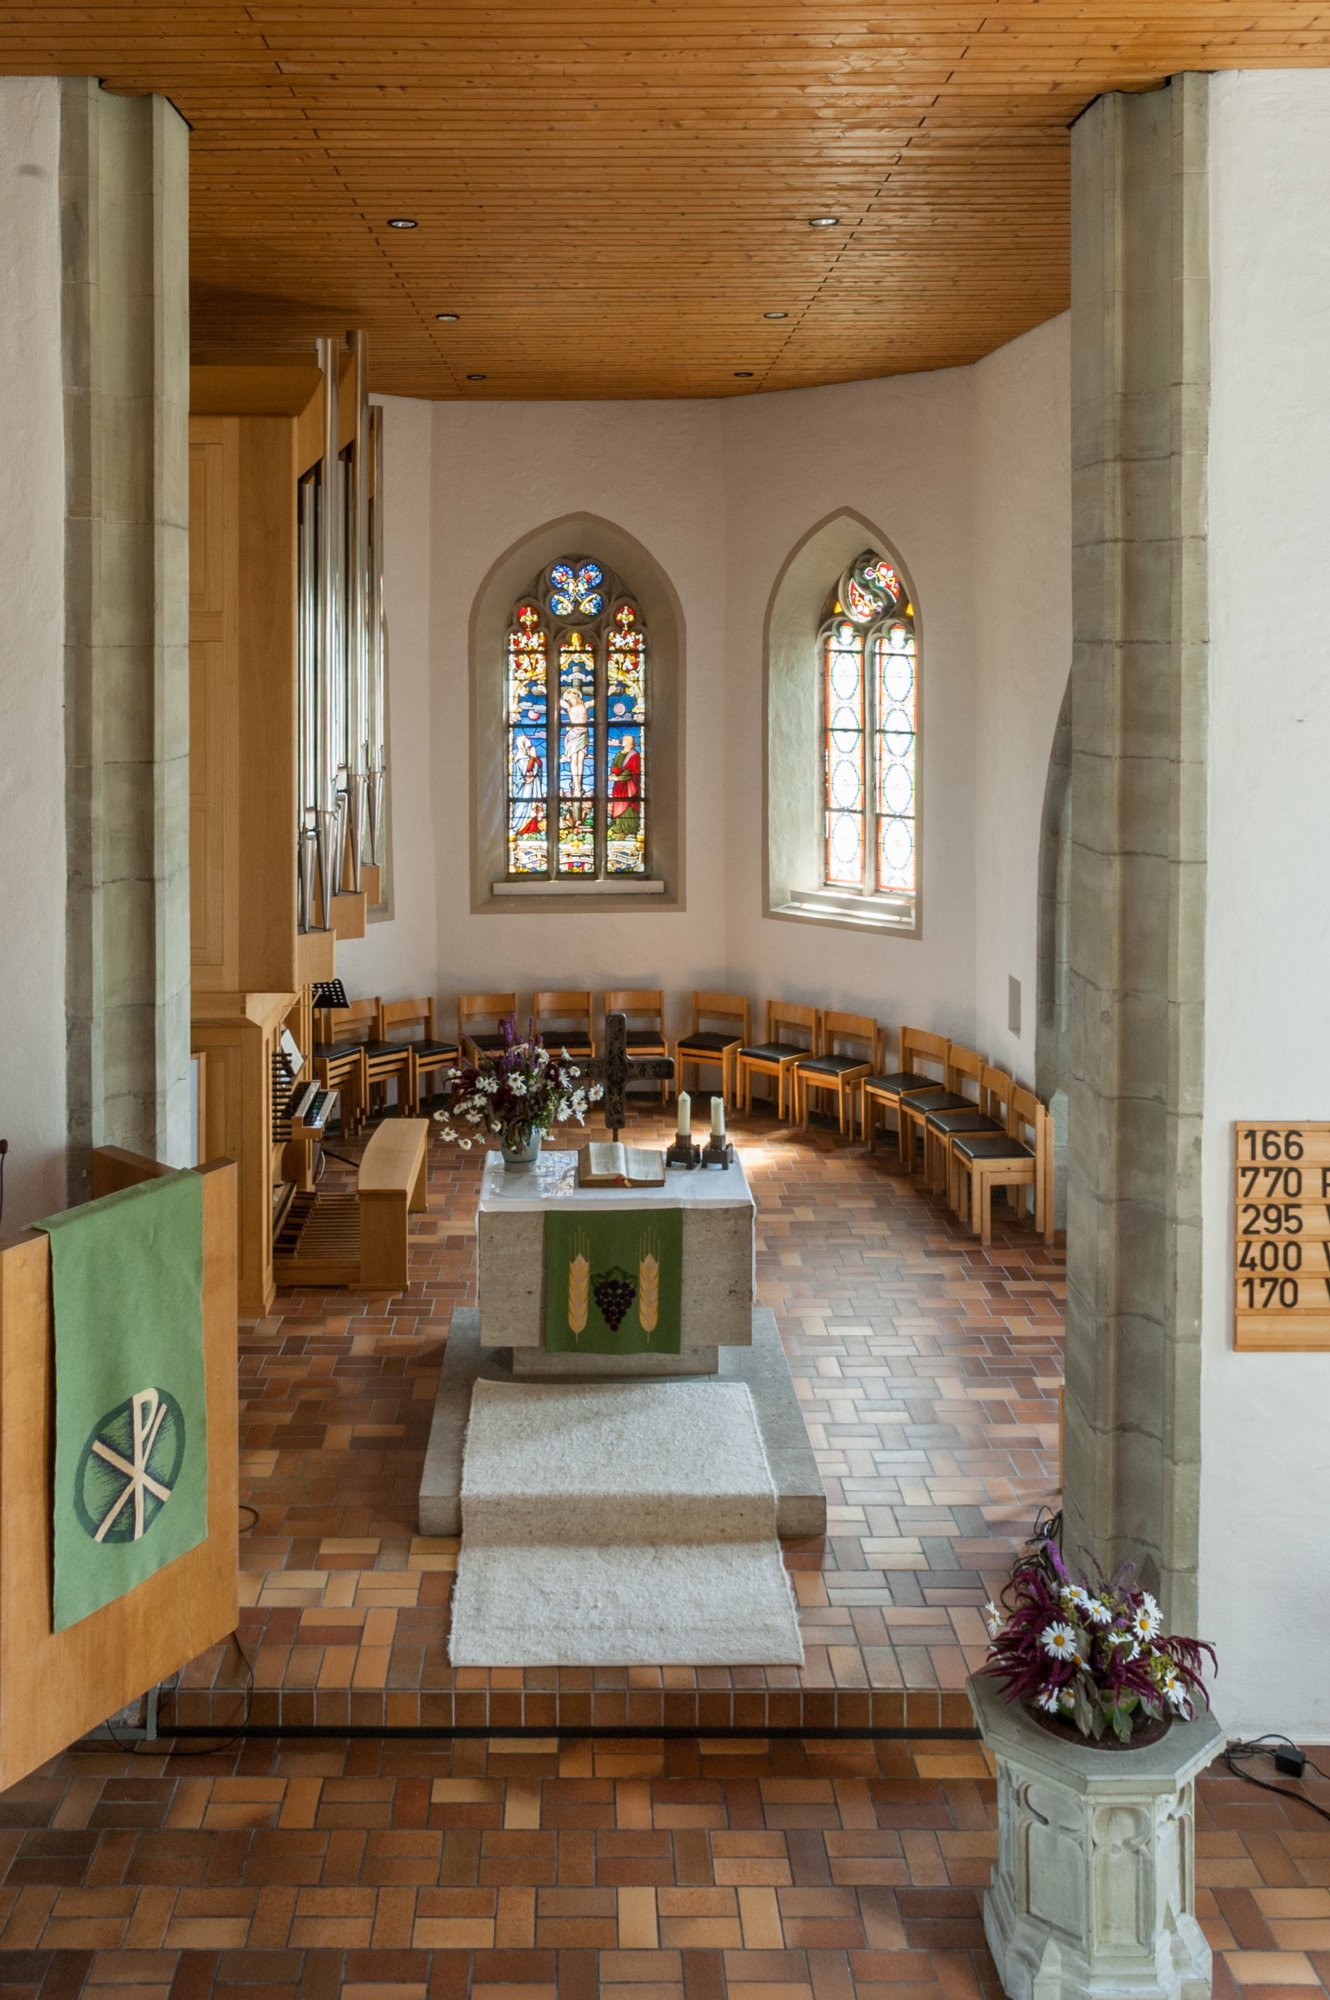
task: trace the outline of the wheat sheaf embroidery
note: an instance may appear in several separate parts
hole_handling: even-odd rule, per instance
[[[648,1235],[642,1239],[639,1254],[638,1277],[638,1309],[640,1326],[649,1341],[658,1323],[659,1307],[660,1268],[657,1239]]]
[[[581,1235],[572,1238],[572,1250],[568,1270],[568,1326],[575,1339],[585,1331],[588,1322],[590,1283],[589,1240]]]

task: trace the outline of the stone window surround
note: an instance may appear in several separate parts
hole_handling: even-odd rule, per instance
[[[685,665],[684,617],[676,590],[656,558],[632,534],[603,517],[580,512],[568,514],[524,534],[495,560],[476,593],[469,625],[470,765],[473,794],[470,841],[471,907],[473,914],[546,915],[587,907],[588,902],[607,896],[614,911],[684,909],[683,768]],[[506,878],[506,777],[504,643],[514,604],[547,565],[571,552],[592,557],[617,573],[639,607],[648,636],[653,822],[648,833],[650,879],[628,883],[600,880],[572,883],[543,880],[527,884]]]
[[[807,531],[784,561],[769,598],[764,629],[763,915],[779,919],[856,930],[871,929],[896,939],[913,940],[923,935],[923,760],[925,681],[920,679],[916,764],[916,848],[920,885],[913,899],[827,890],[822,883],[821,852],[822,831],[820,705],[817,698],[818,636],[828,589],[870,542],[898,568],[913,606],[919,660],[924,656],[923,623],[910,573],[893,542],[876,524],[851,508],[835,510]]]

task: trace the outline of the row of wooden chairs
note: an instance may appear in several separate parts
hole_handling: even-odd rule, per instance
[[[873,1017],[784,1001],[766,1003],[763,1041],[754,1042],[748,997],[701,989],[692,993],[691,1026],[670,1045],[664,1030],[664,995],[661,989],[609,989],[603,996],[604,1012],[625,1014],[631,1054],[674,1056],[676,1087],[683,1090],[691,1073],[719,1069],[720,1096],[750,1111],[755,1077],[773,1087],[778,1116],[806,1128],[814,1099],[835,1096],[839,1133],[853,1142],[857,1125],[872,1152],[884,1126],[895,1122],[902,1166],[949,1203],[986,1244],[991,1240],[991,1202],[996,1189],[1031,1191],[1036,1229],[1051,1243],[1054,1222],[1052,1140],[1048,1109],[1030,1092],[976,1051],[924,1030],[905,1026],[899,1033],[897,1070],[887,1070],[887,1034]],[[457,1039],[438,1039],[433,999],[363,1000],[316,1010],[315,1073],[322,1087],[342,1090],[351,1129],[360,1125],[394,1082],[399,1108],[415,1115],[443,1069],[504,1045],[503,1021],[518,1014],[515,992],[460,995]],[[596,1055],[592,995],[587,990],[547,989],[534,993],[529,1018],[546,1043],[576,1059]]]
[[[406,1115],[419,1115],[427,1083],[432,1097],[441,1072],[459,1060],[459,1046],[436,1035],[434,1000],[424,997],[385,1002],[378,998],[349,1001],[345,1006],[315,1007],[313,1067],[319,1087],[340,1092],[344,1130],[357,1131],[377,1105],[385,1101],[389,1083],[395,1086],[398,1111]]]
[[[747,998],[707,991],[693,992],[690,1029],[670,1043],[664,1028],[664,993],[662,989],[609,989],[603,994],[603,1013],[621,1012],[626,1016],[628,1053],[637,1056],[674,1056],[676,1088],[685,1089],[690,1072],[720,1069],[720,1093],[728,1103],[737,1101],[736,1058],[741,1047],[750,1037],[750,1007]],[[529,1018],[547,1046],[565,1051],[573,1059],[594,1057],[598,1049],[593,1024],[593,996],[588,990],[541,990],[533,994]],[[460,995],[458,1006],[458,1038],[464,1049],[476,1052],[500,1048],[503,1041],[502,1021],[518,1012],[515,992]],[[669,1083],[661,1081],[661,1104],[668,1101]]]
[[[991,1241],[992,1198],[996,1190],[1030,1190],[1036,1229],[1051,1244],[1054,1229],[1053,1150],[1050,1114],[1036,1095],[976,1051],[924,1030],[904,1026],[898,1038],[899,1068],[887,1071],[887,1034],[872,1017],[826,1010],[811,1024],[812,1050],[800,1056],[786,1045],[781,1056],[791,1064],[784,1098],[793,1093],[793,1119],[806,1128],[812,1096],[835,1093],[841,1134],[853,1140],[857,1115],[869,1150],[874,1151],[882,1125],[895,1121],[901,1162],[910,1177],[918,1173],[932,1192],[946,1194],[952,1207],[986,1244]],[[775,1021],[808,1015],[781,1002],[768,1006],[768,1035]],[[739,1053],[741,1071],[747,1056],[775,1054],[772,1049]]]

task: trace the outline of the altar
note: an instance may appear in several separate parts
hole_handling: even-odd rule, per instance
[[[578,1186],[575,1151],[545,1151],[531,1168],[506,1172],[500,1154],[488,1154],[477,1211],[479,1335],[482,1348],[511,1350],[512,1373],[518,1377],[676,1376],[718,1373],[720,1348],[752,1344],[755,1279],[755,1205],[738,1153],[728,1168],[671,1172],[662,1186]],[[634,1343],[591,1344],[608,1324],[596,1306],[604,1282],[637,1292],[637,1241],[654,1246],[647,1254],[657,1267],[672,1254],[662,1239],[677,1237],[677,1316],[672,1329],[646,1333]],[[566,1233],[588,1247],[582,1263],[559,1268],[549,1225],[565,1217],[583,1218]],[[568,1317],[549,1310],[569,1289],[568,1270],[581,1329],[568,1330]],[[594,1249],[609,1224],[614,1226],[608,1240],[629,1246],[617,1263]],[[557,1346],[550,1336],[558,1317],[565,1322]]]
[[[579,1187],[575,1152],[547,1150],[533,1166],[507,1172],[498,1153],[488,1154],[477,1207],[478,1306],[454,1309],[420,1494],[421,1534],[454,1535],[461,1532],[462,1453],[477,1383],[679,1380],[742,1384],[748,1388],[776,1494],[778,1533],[783,1539],[824,1534],[827,1504],[788,1362],[772,1312],[755,1305],[755,1204],[738,1149],[727,1168],[669,1171],[663,1186]]]

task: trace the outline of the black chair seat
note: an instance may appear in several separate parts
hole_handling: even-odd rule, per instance
[[[625,1039],[627,1049],[643,1053],[668,1053],[662,1034],[654,1030],[628,1030]]]
[[[365,1054],[370,1061],[378,1061],[398,1059],[408,1054],[409,1047],[408,1043],[394,1043],[386,1041],[375,1041],[364,1044]]]
[[[1034,1158],[1032,1148],[1008,1136],[977,1133],[955,1137],[952,1150],[959,1156],[972,1161],[982,1159],[1009,1159]]]
[[[413,1049],[418,1060],[424,1058],[456,1058],[458,1051],[455,1045],[423,1040],[409,1043],[396,1044],[395,1046]]]
[[[897,1097],[909,1091],[935,1087],[936,1080],[920,1073],[908,1072],[897,1072],[880,1076],[870,1076],[864,1080],[864,1091],[885,1096]]]
[[[932,1112],[959,1111],[972,1106],[972,1101],[958,1093],[940,1087],[902,1093],[902,1101],[915,1111]]]
[[[780,1062],[808,1056],[813,1052],[804,1046],[776,1042],[774,1043],[742,1048],[740,1052],[741,1059],[759,1061]]]
[[[477,1033],[468,1031],[466,1038],[477,1049],[487,1052],[501,1050],[506,1046],[505,1039],[502,1033],[481,1032]]]
[[[366,1044],[341,1042],[334,1044],[315,1044],[313,1051],[314,1059],[330,1063],[353,1062],[357,1061],[366,1048]]]
[[[863,1069],[864,1059],[846,1055],[824,1055],[808,1057],[797,1064],[797,1071],[802,1075],[812,1074],[832,1076],[839,1076],[850,1070]]]
[[[678,1046],[681,1053],[722,1053],[741,1041],[741,1036],[714,1031],[698,1031],[680,1039]]]
[[[1003,1130],[1001,1123],[972,1107],[968,1110],[949,1110],[930,1112],[926,1118],[926,1125],[931,1132],[943,1136],[951,1136],[958,1133],[976,1133],[1001,1134]]]
[[[541,1035],[546,1048],[557,1053],[566,1053],[574,1057],[580,1056],[589,1057],[594,1053],[592,1046],[585,1038],[579,1040],[575,1038],[564,1039],[557,1035]]]

